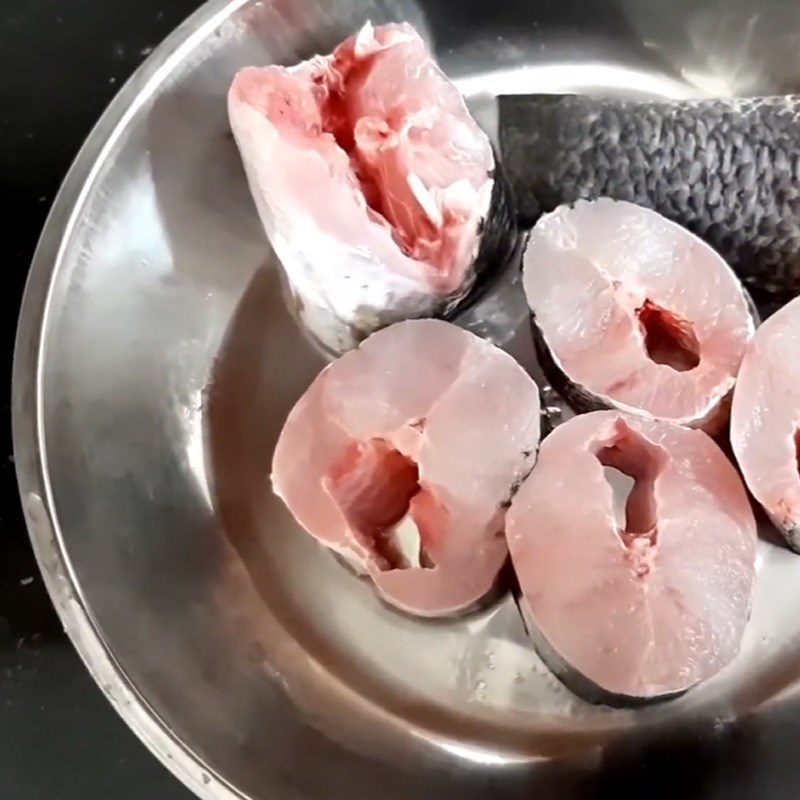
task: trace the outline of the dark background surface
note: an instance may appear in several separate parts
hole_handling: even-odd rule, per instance
[[[11,357],[19,302],[37,238],[61,180],[96,119],[127,77],[174,27],[202,3],[195,0],[0,0],[0,184],[7,209],[0,227],[0,243],[4,280],[2,325],[3,385],[10,386]],[[187,800],[192,796],[146,751],[102,696],[64,635],[38,574],[19,507],[11,445],[9,393],[0,392],[3,422],[0,455],[0,799],[7,800]]]

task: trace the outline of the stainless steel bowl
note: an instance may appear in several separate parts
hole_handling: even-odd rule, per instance
[[[537,660],[509,598],[462,620],[443,623],[418,622],[386,610],[369,589],[301,534],[271,493],[267,477],[273,443],[289,408],[321,365],[283,307],[273,261],[256,218],[226,119],[224,96],[235,69],[248,63],[291,62],[328,49],[366,20],[408,19],[430,38],[446,71],[457,79],[482,123],[492,130],[495,92],[582,90],[669,95],[768,93],[800,89],[800,18],[796,2],[723,0],[672,2],[461,2],[398,0],[271,0],[263,3],[213,0],[176,31],[122,90],[83,148],[53,208],[32,268],[21,317],[14,378],[14,430],[21,492],[29,528],[50,593],[73,641],[108,698],[162,761],[202,797],[337,800],[605,796],[628,764],[666,752],[673,777],[693,775],[699,752],[715,797],[739,774],[761,798],[779,768],[785,782],[792,774],[792,693],[800,667],[800,560],[770,541],[761,542],[759,591],[743,653],[724,674],[676,700],[634,711],[591,706],[570,695]]]

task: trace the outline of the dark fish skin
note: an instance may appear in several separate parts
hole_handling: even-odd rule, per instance
[[[696,233],[718,251],[761,301],[767,294],[787,298],[800,292],[800,95],[747,99],[721,99],[674,101],[635,101],[574,95],[511,95],[499,97],[499,130],[502,159],[517,200],[521,221],[528,225],[560,204],[606,196],[647,206]]]

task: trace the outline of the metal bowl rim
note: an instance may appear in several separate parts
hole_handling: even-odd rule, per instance
[[[50,485],[43,420],[43,353],[52,290],[66,248],[89,191],[111,148],[154,88],[192,50],[237,9],[251,0],[209,0],[174,30],[133,74],[100,117],[68,170],[47,217],[31,263],[22,300],[13,358],[12,387],[12,435],[18,486],[26,524],[43,580],[66,632],[101,691],[131,729],[148,748],[186,786],[204,800],[245,800],[245,796],[228,784],[183,743],[140,694],[102,636],[83,597],[66,550]]]

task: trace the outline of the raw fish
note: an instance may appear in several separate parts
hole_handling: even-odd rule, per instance
[[[473,297],[489,277],[505,266],[516,243],[515,213],[488,139],[471,117],[460,94],[435,63],[419,34],[407,23],[373,27],[369,23],[328,56],[318,56],[293,67],[244,68],[236,76],[229,92],[229,117],[261,220],[283,267],[298,316],[314,339],[333,355],[347,350],[374,330],[405,318],[451,315]]]
[[[468,610],[491,590],[508,553],[503,534],[505,511],[514,489],[534,464],[540,433],[540,407],[537,385],[509,355],[461,328],[437,319],[401,322],[374,334],[360,346],[324,369],[290,413],[276,448],[273,463],[272,485],[302,527],[372,580],[379,594],[389,603],[410,613],[434,617]]]
[[[800,96],[659,101],[642,101],[569,95],[518,95],[499,98],[500,141],[504,164],[524,217],[530,221],[564,203],[607,196],[644,205],[683,225],[714,246],[751,289],[793,295],[800,291]]]
[[[743,287],[723,259],[697,237],[652,211],[630,203],[603,198],[593,201],[580,201],[543,216],[534,227],[524,257],[524,287],[538,333],[542,359],[552,381],[577,409],[614,408],[716,432],[726,422],[730,395],[745,348],[754,331],[754,321]]]
[[[701,431],[606,410],[576,417],[557,428],[542,444],[537,465],[515,495],[506,522],[509,550],[522,592],[521,607],[540,652],[566,684],[589,699],[610,702],[645,701],[681,692],[717,673],[736,656],[750,611],[755,576],[756,526],[744,486],[731,463],[711,438]],[[616,517],[609,469],[634,481],[623,513]]]
[[[731,418],[731,443],[748,487],[793,549],[800,552],[800,298],[797,298],[769,318],[756,332],[745,353],[734,394]]]

